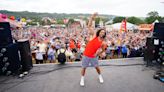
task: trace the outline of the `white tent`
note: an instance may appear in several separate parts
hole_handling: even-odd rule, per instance
[[[158,23],[160,22],[156,19],[152,24],[155,25],[153,24]]]
[[[105,25],[112,24],[113,22],[113,20],[110,20],[106,22]]]
[[[138,26],[134,24],[127,22],[127,25],[126,23],[127,27],[128,30],[133,30],[138,28]],[[119,30],[121,26],[121,23],[114,23],[116,24],[112,24],[111,27],[113,29]]]

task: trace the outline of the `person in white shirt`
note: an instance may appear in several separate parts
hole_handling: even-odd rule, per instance
[[[37,47],[39,47],[39,52],[42,52],[43,56],[43,60],[47,61],[46,60],[46,55],[47,45],[43,42],[40,43],[39,44],[38,42]]]
[[[36,58],[35,61],[36,59],[36,64],[42,64],[43,62],[43,53],[39,51],[39,47],[37,47],[35,51],[36,55],[35,53],[36,57]]]

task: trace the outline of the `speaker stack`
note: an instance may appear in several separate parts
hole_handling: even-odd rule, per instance
[[[20,62],[18,53],[18,49],[17,44],[13,44],[11,33],[10,26],[8,22],[0,22],[0,75],[10,75],[12,73],[16,73],[20,68]]]
[[[13,43],[13,41],[10,28],[10,24],[7,22],[0,22],[0,75],[8,75],[13,74],[17,73],[16,74],[20,72],[20,70],[22,70],[21,72],[27,71],[31,69],[32,67],[32,59],[30,55],[31,55],[29,41],[27,40],[24,42]]]
[[[156,61],[160,64],[163,65],[164,59],[164,23],[155,23],[154,29],[153,36],[157,38],[155,39],[154,40],[154,45],[156,46],[156,50],[155,57]]]
[[[156,63],[158,66],[159,64],[158,69],[155,73],[153,77],[155,79],[157,79],[161,81],[162,82],[164,82],[164,23],[155,23],[153,32],[153,36],[146,39],[146,49],[144,55],[144,60],[147,62],[147,66],[149,66],[150,64],[154,64],[152,62],[153,60],[157,62]]]
[[[156,58],[157,62],[161,64],[162,65],[164,65],[164,23],[156,23],[154,28],[154,32],[153,36],[157,37],[158,38],[157,41],[157,43],[159,39],[159,44],[157,48],[158,50],[158,52],[156,54],[157,57]]]
[[[148,38],[147,37],[146,46],[146,50],[144,54],[144,60],[147,61],[147,65],[150,65],[148,64],[152,63],[153,60],[157,61],[158,63],[162,65],[164,61],[164,55],[163,57],[164,51],[163,53],[164,49],[164,23],[155,23],[154,27],[153,36]]]

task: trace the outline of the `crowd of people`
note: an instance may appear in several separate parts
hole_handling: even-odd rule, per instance
[[[87,43],[88,39],[88,30],[89,29],[80,27],[60,28],[45,28],[41,26],[37,27],[32,26],[34,27],[22,28],[24,29],[13,30],[12,33],[13,37],[16,41],[20,39],[28,39],[30,42],[31,51],[33,56],[33,58],[36,62],[34,63],[46,63],[48,62],[53,63],[57,63],[58,61],[58,56],[61,52],[65,52],[67,62],[81,61],[83,52]],[[106,30],[106,39],[105,37],[106,45],[106,52],[102,53],[99,58],[100,59],[107,59],[133,57],[142,56],[143,54],[143,50],[146,43],[146,38],[151,35],[151,32],[143,32],[139,31],[135,32],[132,30],[128,30],[125,32],[121,32],[118,30],[111,30],[113,31]],[[64,50],[60,51],[60,49]],[[98,29],[100,28],[95,28]]]

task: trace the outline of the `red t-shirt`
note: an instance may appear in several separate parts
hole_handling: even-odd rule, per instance
[[[95,37],[95,38],[88,42],[85,49],[84,54],[84,55],[92,58],[96,57],[94,55],[99,48],[101,47],[102,43],[103,42],[99,40],[98,37]]]

